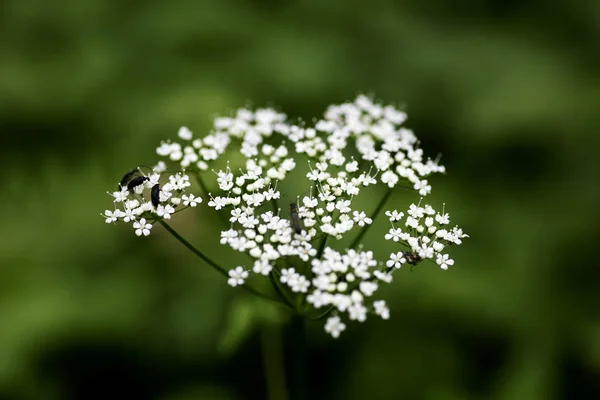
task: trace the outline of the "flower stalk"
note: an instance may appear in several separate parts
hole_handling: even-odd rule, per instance
[[[268,400],[289,400],[287,385],[287,381],[285,373],[284,345],[280,326],[276,324],[262,326],[260,334],[262,354],[263,368],[265,376],[265,381],[267,388],[267,396]]]
[[[372,218],[374,222],[383,209],[387,201],[393,192],[393,188],[389,188],[385,193],[372,214]],[[351,249],[355,249],[361,242],[363,238],[369,230],[372,225],[368,224],[363,227],[359,233],[352,242],[349,247]]]

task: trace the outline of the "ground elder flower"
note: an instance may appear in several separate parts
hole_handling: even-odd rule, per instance
[[[338,316],[333,316],[328,319],[325,325],[325,331],[330,334],[335,338],[339,337],[339,336],[346,328],[346,326],[341,320]]]
[[[115,211],[107,210],[103,215],[107,223],[119,222],[130,223],[134,225],[135,233],[139,236],[149,236],[151,227],[151,222],[159,220],[167,220],[180,209],[196,206],[202,202],[202,198],[191,193],[185,194],[190,186],[189,176],[182,172],[167,176],[163,181],[169,180],[161,185],[161,175],[157,170],[164,170],[164,163],[157,165],[149,176],[140,175],[143,179],[140,184],[129,189],[127,184],[120,190],[111,194],[115,207]],[[139,227],[142,220],[148,222],[149,227]],[[152,194],[155,187],[157,188],[158,198],[152,198]]]
[[[141,221],[137,221],[133,223],[133,227],[137,236],[142,236],[140,235],[148,236],[150,233],[150,229],[152,228],[152,224],[147,223],[146,219],[143,218],[139,220]]]
[[[392,227],[385,236],[385,240],[390,240],[401,243],[407,250],[403,252],[392,253],[385,265],[389,268],[398,268],[405,263],[415,265],[422,260],[434,260],[442,269],[446,270],[455,263],[448,255],[441,252],[449,245],[462,243],[462,239],[469,236],[456,226],[449,231],[443,227],[450,222],[448,214],[436,212],[429,204],[422,207],[418,204],[411,204],[407,212],[407,216],[404,225],[398,217],[402,214],[394,211],[387,214]]]
[[[195,207],[202,202],[202,198],[201,197],[197,197],[192,194],[189,195],[183,195],[182,197],[183,203],[186,207],[187,206]]]
[[[248,272],[244,270],[244,268],[240,266],[239,266],[234,269],[233,269],[228,272],[229,278],[227,282],[230,286],[234,287],[236,286],[243,285],[245,281],[248,277]]]
[[[345,330],[347,321],[364,322],[371,317],[390,319],[390,310],[384,299],[378,298],[380,286],[393,282],[393,274],[405,264],[415,265],[428,259],[446,270],[455,263],[448,253],[449,246],[461,244],[466,235],[459,227],[449,227],[450,217],[444,210],[437,212],[430,205],[413,204],[404,212],[385,209],[385,203],[395,189],[401,187],[421,197],[430,194],[433,175],[446,172],[438,160],[427,158],[414,132],[404,126],[408,115],[403,111],[361,95],[352,102],[331,106],[312,124],[295,124],[286,120],[286,115],[269,108],[253,110],[241,108],[229,116],[216,118],[210,133],[198,134],[184,126],[157,147],[156,152],[160,159],[154,167],[138,167],[125,174],[119,184],[120,190],[109,193],[113,203],[102,215],[106,223],[131,223],[137,236],[148,236],[156,221],[211,266],[226,276],[230,286],[242,288],[291,307],[300,315],[327,318],[323,329],[336,338]],[[219,244],[250,258],[250,268],[219,266],[167,224],[181,212],[199,208],[220,215],[223,225],[218,228]],[[377,260],[373,251],[363,247],[363,238],[384,212],[392,226],[383,236],[394,249],[387,260]],[[356,197],[374,195],[378,190],[381,197],[366,203],[374,206],[363,210],[356,208]],[[265,294],[253,287],[254,281],[268,279],[273,289]],[[367,195],[362,195],[368,186],[374,186]],[[281,199],[293,199],[281,206]],[[350,243],[344,248],[339,243]],[[202,225],[208,230],[214,227]]]

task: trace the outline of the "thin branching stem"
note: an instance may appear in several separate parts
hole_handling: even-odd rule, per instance
[[[274,271],[269,272],[269,278],[272,285],[272,286],[278,295],[283,301],[287,305],[291,308],[295,309],[294,305],[288,298],[282,290],[276,281],[276,279],[274,275]]]
[[[198,183],[205,195],[206,196],[210,195],[209,194],[209,191],[200,175],[200,173],[199,171],[195,171],[194,175]]]
[[[325,235],[321,240],[319,246],[318,253],[317,251],[316,259],[321,259],[322,256],[324,251],[327,240],[329,236],[330,235]]]
[[[224,276],[228,278],[229,276],[227,271],[205,255],[201,251],[182,236],[167,223],[163,220],[159,218],[158,222],[171,234],[179,241],[191,251],[214,269]],[[252,294],[253,294],[261,298],[268,300],[290,307],[288,304],[276,298],[270,296],[266,294],[260,292],[249,286],[245,284],[240,286]]]
[[[204,181],[201,176],[199,171],[195,171],[194,175],[205,196],[208,198],[210,193],[209,192],[207,187],[204,182]],[[225,226],[229,226],[229,224],[228,217],[223,213],[218,213],[221,220]]]
[[[373,221],[373,223],[369,224],[365,224],[365,225],[357,236],[353,241],[349,247],[350,249],[354,249],[360,244],[362,239],[368,231],[383,208],[385,204],[391,195],[394,188],[390,188],[385,194],[377,206],[371,217]]]

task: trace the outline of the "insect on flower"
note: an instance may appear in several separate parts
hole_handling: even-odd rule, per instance
[[[136,187],[142,184],[150,178],[143,176],[138,176],[134,178],[127,184],[127,189],[130,190],[134,189]]]
[[[133,176],[134,175],[139,172],[139,168],[137,167],[127,172],[122,178],[119,184],[119,190],[127,185],[131,180]]]
[[[207,199],[208,212],[218,213],[227,226],[217,227],[221,245],[250,257],[250,263],[229,269],[205,257],[199,247],[191,250],[220,273],[225,272],[229,286],[242,286],[255,294],[289,306],[307,317],[328,318],[323,329],[334,337],[338,337],[350,321],[365,322],[371,313],[383,319],[390,319],[390,309],[377,292],[381,285],[392,283],[392,274],[407,264],[412,268],[427,259],[444,271],[455,263],[445,249],[454,244],[460,245],[467,236],[459,227],[450,228],[450,218],[443,207],[440,213],[428,204],[412,204],[405,212],[387,209],[385,204],[395,188],[406,187],[424,197],[430,194],[429,175],[445,172],[445,167],[425,156],[416,135],[403,125],[407,114],[393,106],[381,104],[361,94],[352,102],[329,106],[322,117],[314,120],[314,124],[294,124],[283,114],[268,108],[253,110],[242,108],[229,117],[217,117],[209,134],[196,138],[188,128],[181,127],[176,138],[162,141],[155,151],[162,159],[153,165],[132,164],[137,166],[122,177],[118,191],[109,193],[112,205],[102,214],[105,223],[122,222],[132,224],[136,236],[148,236],[157,222],[190,250],[189,242],[166,223],[179,212],[196,208],[203,200],[199,193]],[[391,226],[382,239],[393,241],[394,246],[385,262],[378,260],[374,251],[367,248],[363,240],[369,228],[384,210]],[[376,199],[362,193],[364,188],[374,185],[386,190],[370,214],[357,208],[354,200],[358,197],[375,205]],[[254,281],[266,278],[271,281],[274,297],[254,287]],[[231,259],[225,256],[222,263],[229,264]],[[348,249],[343,245],[351,240]]]
[[[417,252],[412,251],[408,251],[404,253],[405,258],[406,258],[408,264],[415,265],[420,261],[421,261],[421,258]]]
[[[299,217],[298,212],[297,204],[295,203],[291,203],[290,206],[290,221],[295,233],[300,234],[302,230],[302,224]]]
[[[160,186],[158,183],[151,188],[151,201],[154,206],[154,207],[158,207],[158,206],[160,202]]]
[[[406,258],[406,262],[411,265],[414,266],[420,261],[422,260],[422,259],[417,252],[413,251],[408,251],[404,253],[404,257]]]

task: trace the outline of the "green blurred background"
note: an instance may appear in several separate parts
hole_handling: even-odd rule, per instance
[[[0,156],[2,160],[0,246],[0,399],[69,399],[114,398],[170,400],[267,398],[261,358],[261,342],[275,343],[257,329],[278,312],[226,285],[221,277],[195,259],[157,225],[149,239],[136,238],[128,225],[107,226],[98,214],[111,205],[107,192],[133,165],[156,162],[154,147],[184,124],[200,135],[209,129],[212,118],[247,104],[274,106],[290,115],[308,120],[321,115],[328,104],[350,100],[363,91],[387,102],[406,105],[409,121],[430,156],[441,152],[449,174],[433,179],[432,205],[441,203],[472,238],[451,253],[457,264],[447,273],[429,265],[399,271],[394,283],[383,290],[390,303],[392,320],[352,324],[339,340],[329,339],[318,322],[310,325],[308,392],[314,399],[600,399],[600,269],[594,267],[599,234],[600,4],[599,0],[366,1],[199,1],[5,0],[0,5]],[[174,223],[196,242],[216,249],[215,222],[201,212],[198,219]],[[399,204],[417,199],[406,191],[393,200]]]

